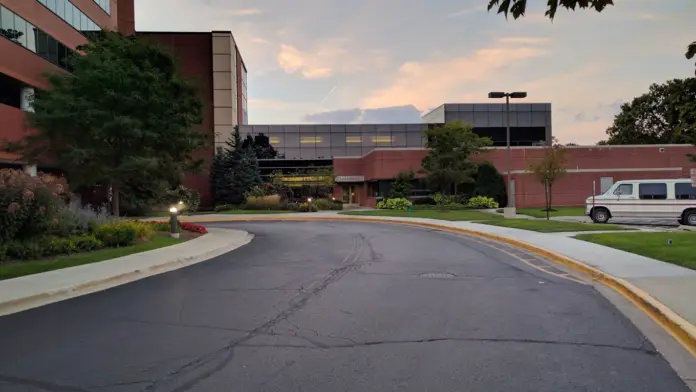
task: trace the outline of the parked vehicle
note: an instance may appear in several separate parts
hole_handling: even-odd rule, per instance
[[[696,188],[693,187],[690,179],[664,179],[662,180],[632,180],[618,181],[602,194],[587,198],[585,212],[596,223],[605,223],[612,218],[639,218],[676,219],[681,224],[692,226],[696,226]]]

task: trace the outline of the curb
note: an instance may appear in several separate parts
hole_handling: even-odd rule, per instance
[[[240,217],[190,219],[191,222],[211,223],[218,222],[253,221],[359,221],[377,223],[389,223],[434,228],[440,230],[460,233],[493,240],[522,248],[579,272],[611,288],[633,303],[669,333],[690,353],[696,358],[696,327],[685,319],[643,290],[623,279],[615,277],[587,264],[552,251],[521,241],[506,237],[469,229],[464,229],[423,222],[393,219],[379,219],[356,216],[351,218],[339,217]]]
[[[249,243],[253,239],[253,235],[243,230],[244,235],[241,241],[235,241],[194,256],[171,258],[163,262],[140,269],[133,270],[110,276],[102,276],[88,282],[71,285],[36,294],[5,300],[0,299],[0,316],[4,316],[80,296],[108,289],[145,278],[185,267],[205,261],[236,249]],[[141,255],[152,251],[135,253]],[[120,259],[116,258],[104,261],[112,261]],[[41,274],[27,276],[37,276]]]

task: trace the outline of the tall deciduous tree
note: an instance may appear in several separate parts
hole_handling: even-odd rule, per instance
[[[27,162],[53,162],[67,173],[71,186],[75,187],[108,184],[112,191],[112,212],[119,214],[120,195],[126,188],[125,184],[135,175],[152,179],[153,183],[163,180],[174,184],[184,172],[199,169],[203,160],[193,159],[193,153],[206,145],[205,135],[196,132],[193,127],[202,121],[202,105],[195,87],[179,75],[173,58],[164,50],[145,40],[112,32],[104,32],[79,49],[84,55],[69,58],[74,70],[72,75],[58,74],[49,75],[50,89],[35,96],[32,103],[35,112],[29,114],[29,119],[36,132],[20,142],[8,145],[8,149],[20,153]]]
[[[622,105],[620,113],[615,117],[614,122],[607,130],[607,144],[678,144],[693,143],[693,139],[696,134],[696,78],[688,78],[686,79],[675,79],[662,84],[655,84],[651,85],[648,92]]]
[[[477,166],[470,158],[480,153],[488,146],[492,145],[492,141],[488,138],[481,137],[474,133],[470,125],[464,125],[459,120],[439,126],[425,131],[426,143],[429,153],[422,161],[422,167],[428,178],[429,182],[440,189],[443,194],[448,194],[455,184],[473,183],[473,175],[477,170]]]
[[[558,143],[554,137],[553,144],[545,148],[544,155],[540,161],[532,164],[529,169],[537,180],[546,187],[545,197],[546,211],[551,211],[552,206],[553,186],[556,182],[565,176],[567,172],[566,169],[567,163],[566,150],[564,146]]]
[[[581,9],[592,9],[600,13],[609,6],[614,6],[613,0],[547,0],[547,9],[544,15],[553,20],[559,8],[559,7],[572,10]],[[528,0],[488,0],[488,11],[497,7],[497,14],[504,14],[506,19],[510,13],[515,20],[525,15]],[[692,59],[696,54],[696,41],[687,46],[686,59]]]

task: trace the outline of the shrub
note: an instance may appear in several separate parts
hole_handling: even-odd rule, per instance
[[[298,212],[316,212],[319,210],[317,206],[316,205],[305,202],[305,203],[300,204],[297,209]]]
[[[97,226],[110,222],[118,221],[119,218],[109,214],[105,207],[93,208],[91,206],[79,207],[81,206],[71,204],[60,209],[49,232],[50,234],[61,237],[68,237],[76,235],[83,235],[91,233],[95,230]]]
[[[17,240],[9,242],[7,245],[7,249],[6,253],[8,258],[12,260],[33,260],[41,258],[48,253],[47,243],[43,237],[39,239],[23,240],[21,241]]]
[[[269,184],[265,184],[263,187],[259,186],[255,186],[250,189],[244,193],[245,199],[247,199],[250,197],[258,197],[271,196],[276,194],[275,188],[274,188]]]
[[[138,226],[132,221],[121,221],[119,222],[109,223],[98,226],[95,232],[95,237],[104,243],[105,247],[115,247],[133,245],[136,241],[140,232]]]
[[[498,208],[499,204],[492,198],[483,196],[475,196],[468,200],[467,206],[470,208],[482,209],[485,208],[491,209],[489,208]]]
[[[332,200],[325,198],[318,198],[314,200],[313,199],[312,204],[316,206],[318,210],[330,210],[332,205]]]
[[[68,193],[67,184],[61,179],[54,176],[41,174],[35,178],[20,170],[6,169],[0,169],[0,242],[7,242],[15,239],[20,240],[28,239],[46,234],[52,225],[60,208],[65,205]]]
[[[214,211],[217,212],[226,211],[235,210],[239,208],[238,206],[230,204],[222,204],[214,207]]]
[[[412,203],[408,199],[402,198],[395,198],[393,199],[383,200],[377,203],[377,208],[380,209],[399,210],[404,211],[411,207]]]
[[[411,201],[413,205],[435,205],[438,203],[430,196],[424,196],[426,197],[418,196],[420,197],[415,197],[409,198],[409,201]]]
[[[8,260],[7,248],[7,244],[0,244],[0,263],[4,262]]]
[[[332,200],[331,207],[330,205],[330,210],[343,210],[343,202],[339,200]]]
[[[177,205],[182,201],[184,209],[190,212],[196,212],[200,204],[200,197],[199,193],[182,185],[170,190],[167,190],[161,200],[161,203],[167,205],[165,206]]]
[[[91,235],[84,236],[78,236],[71,238],[76,247],[79,251],[86,252],[98,250],[104,247],[104,243],[96,238],[95,236]]]
[[[253,209],[260,210],[277,210],[281,209],[280,196],[278,195],[270,195],[268,196],[251,196],[247,198],[245,203],[242,207],[242,209],[253,210]]]
[[[190,232],[202,234],[206,234],[208,233],[207,229],[203,226],[196,224],[188,222],[180,222],[180,226],[182,230]]]

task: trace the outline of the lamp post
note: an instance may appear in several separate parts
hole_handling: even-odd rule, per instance
[[[179,238],[180,236],[179,230],[178,227],[178,221],[177,216],[179,211],[177,207],[172,206],[169,210],[170,214],[170,236],[173,238]]]
[[[527,92],[513,92],[509,93],[505,92],[490,92],[487,98],[494,99],[506,98],[506,154],[507,188],[507,205],[504,214],[506,218],[513,218],[516,216],[515,193],[512,183],[511,170],[511,156],[510,113],[510,98],[516,99],[527,98]]]

